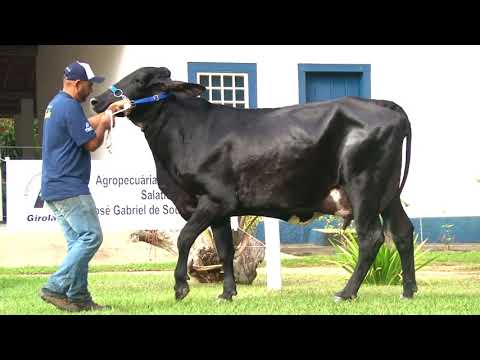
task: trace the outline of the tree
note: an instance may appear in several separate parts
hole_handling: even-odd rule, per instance
[[[264,244],[254,237],[253,234],[261,220],[261,216],[243,216],[238,218],[239,229],[233,232],[233,239],[235,251],[234,260],[234,276],[237,283],[244,284],[251,284],[257,276],[256,270],[259,264],[263,261],[265,254],[265,248]],[[188,263],[188,271],[191,276],[202,282],[216,282],[223,281],[223,268],[216,250],[212,232],[209,227],[202,235],[207,240],[197,246],[192,248],[192,255]]]
[[[234,260],[234,275],[237,283],[244,284],[251,284],[257,276],[256,268],[264,260],[265,250],[264,244],[253,236],[257,226],[261,222],[261,217],[257,216],[243,216],[238,218],[239,226],[238,230],[233,231],[233,239],[235,251]],[[206,283],[218,282],[223,281],[223,264],[221,263],[216,249],[212,231],[208,227],[199,237],[195,242],[191,249],[188,264],[188,274],[201,282]],[[161,248],[172,253],[177,251],[174,243],[177,239],[170,233],[157,230],[145,230],[133,233],[131,236],[132,241],[142,241]]]

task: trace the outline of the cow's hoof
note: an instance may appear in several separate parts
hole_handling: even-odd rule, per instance
[[[334,295],[334,302],[338,303],[344,301],[354,300],[358,297],[357,296],[353,294],[349,295],[345,295],[343,292],[339,292]]]
[[[237,295],[237,291],[236,290],[230,291],[224,292],[218,296],[218,299],[223,300],[232,301],[233,296]]]
[[[415,294],[418,290],[417,286],[415,285],[411,287],[403,290],[403,293],[400,298],[402,299],[406,299],[410,300],[413,299]]]
[[[181,300],[186,297],[189,292],[189,288],[188,285],[184,285],[186,286],[182,286],[177,289],[175,289],[175,298],[177,301]]]
[[[414,292],[407,292],[409,293],[404,292],[404,293],[400,295],[400,299],[403,300],[413,300],[414,296]]]

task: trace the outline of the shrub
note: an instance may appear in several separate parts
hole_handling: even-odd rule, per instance
[[[380,248],[374,262],[366,275],[364,282],[368,284],[381,285],[397,285],[401,283],[402,277],[402,270],[400,257],[398,252],[394,246],[385,242]],[[337,254],[338,260],[331,262],[341,266],[352,274],[358,261],[359,253],[359,245],[357,233],[353,231],[340,231],[343,240],[339,243],[331,242]],[[417,271],[435,260],[438,256],[427,258],[426,254],[430,251],[424,248],[426,240],[420,243],[417,242],[418,234],[414,236],[414,254],[415,270]]]
[[[0,143],[1,157],[4,158],[8,156],[12,159],[22,158],[22,150],[13,148],[16,144],[15,139],[15,124],[13,119],[9,118],[0,118]]]

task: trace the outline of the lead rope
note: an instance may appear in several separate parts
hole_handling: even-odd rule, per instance
[[[104,113],[109,117],[110,123],[110,129],[106,131],[105,145],[107,150],[110,153],[108,154],[112,154],[112,138],[111,134],[113,129],[113,114],[111,110],[108,110]]]
[[[112,154],[112,134],[114,121],[113,123],[114,114],[115,115],[121,112],[124,112],[131,108],[131,104],[129,103],[128,103],[124,105],[123,109],[120,110],[114,113],[113,114],[111,110],[106,110],[105,114],[109,117],[110,123],[110,129],[106,131],[105,145],[107,150],[108,150],[109,154]]]

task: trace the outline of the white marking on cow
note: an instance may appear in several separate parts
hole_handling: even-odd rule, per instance
[[[341,194],[339,190],[337,189],[333,189],[329,194],[329,195],[333,200],[336,204],[338,204],[341,198]]]

